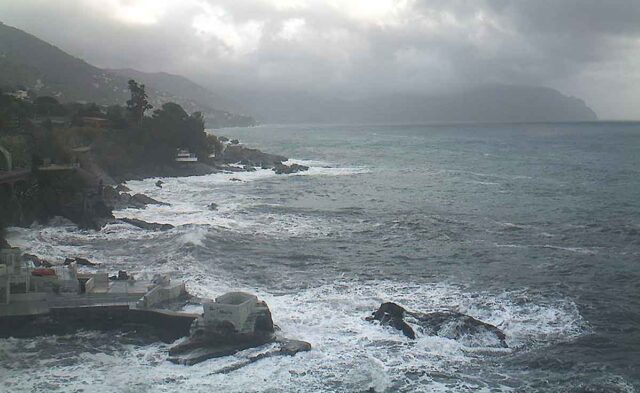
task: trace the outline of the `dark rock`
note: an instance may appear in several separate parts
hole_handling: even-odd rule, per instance
[[[74,262],[75,262],[79,265],[84,266],[88,266],[92,267],[100,265],[97,263],[92,262],[85,258],[80,257],[76,257],[74,258],[65,258],[64,265],[68,265]]]
[[[107,186],[103,190],[103,196],[105,203],[114,209],[137,208],[145,208],[148,204],[163,205],[168,205],[170,204],[159,201],[140,193],[133,195],[133,196],[125,192],[119,192],[115,189]]]
[[[470,316],[454,311],[440,311],[428,313],[421,313],[408,311],[402,307],[392,302],[382,304],[378,310],[371,316],[366,319],[370,321],[380,321],[382,324],[391,326],[402,331],[404,335],[412,339],[416,337],[414,329],[409,323],[417,327],[421,333],[429,335],[436,335],[457,340],[468,336],[481,335],[488,333],[496,337],[497,341],[496,346],[507,347],[505,334],[497,327],[488,323],[478,320]]]
[[[248,165],[246,165],[242,168],[247,172],[255,172],[256,170],[256,168],[252,166]]]
[[[49,263],[47,262],[42,260],[37,256],[32,254],[24,253],[22,256],[22,260],[25,261],[30,261],[37,267],[44,266],[44,262]]]
[[[120,191],[116,186],[116,188],[109,186],[105,186],[102,190],[103,197],[107,203],[116,200],[121,196],[121,192],[125,192],[124,191]]]
[[[229,142],[233,145],[238,145],[240,143],[238,139],[234,139]]]
[[[208,209],[214,211],[218,209],[218,205],[216,203],[212,203],[208,205]]]
[[[156,200],[146,195],[138,193],[138,194],[133,195],[131,198],[131,203],[145,206],[151,204],[169,206],[170,204]]]
[[[277,174],[291,174],[306,171],[310,168],[307,166],[297,164],[293,163],[295,164],[288,165],[280,164],[276,164],[272,170]]]
[[[311,344],[307,342],[282,338],[275,341],[280,345],[278,347],[248,358],[235,364],[227,366],[215,372],[217,374],[226,374],[230,372],[235,371],[245,366],[262,359],[280,355],[289,356],[293,356],[300,352],[311,351]]]
[[[161,231],[168,230],[174,228],[174,226],[169,224],[156,223],[152,223],[137,219],[123,218],[119,220],[131,225],[144,229],[154,231]]]
[[[80,257],[76,257],[75,260],[75,261],[78,265],[85,266],[89,266],[94,267],[92,266],[97,266],[100,264],[89,261],[85,258]]]
[[[224,136],[219,136],[218,139],[219,141],[224,142],[228,142],[229,140],[229,138]]]
[[[23,261],[31,261],[37,267],[42,267],[49,268],[53,266],[54,265],[44,259],[42,259],[35,255],[24,253],[22,257]]]
[[[270,168],[287,160],[287,158],[282,156],[265,153],[257,149],[252,149],[237,145],[229,145],[224,151],[221,158],[224,163],[234,164],[242,162],[244,165],[248,165],[254,167],[265,167]]]
[[[115,188],[115,191],[120,192],[130,192],[131,190],[126,186],[122,184],[118,184]],[[110,186],[109,188],[111,188]]]
[[[231,178],[230,181],[237,182],[241,182],[242,180],[238,178]]]
[[[160,180],[159,180],[155,183],[156,187],[162,188],[162,184],[164,184],[164,182]]]
[[[412,327],[404,321],[404,317],[405,309],[394,303],[389,302],[382,304],[372,317],[366,318],[371,321],[374,320],[380,321],[382,324],[391,326],[402,331],[404,335],[412,339],[415,339],[415,333]]]

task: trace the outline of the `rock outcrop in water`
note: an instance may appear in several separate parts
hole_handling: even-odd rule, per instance
[[[271,168],[287,160],[287,158],[283,156],[265,153],[257,149],[252,149],[244,147],[240,145],[228,145],[224,151],[222,157],[222,162],[234,164],[239,163],[241,164],[256,167]]]
[[[429,335],[435,335],[457,340],[464,337],[477,336],[488,336],[495,340],[495,346],[503,347],[507,347],[505,334],[497,327],[464,314],[452,311],[441,311],[426,313],[411,312],[395,303],[388,302],[382,304],[377,311],[372,314],[372,316],[365,318],[369,321],[379,321],[381,324],[390,326],[402,331],[404,335],[412,339],[416,339],[416,334],[413,326],[417,326],[421,333]]]
[[[121,191],[127,188],[123,186],[119,186],[115,188],[106,185],[103,189],[103,196],[106,204],[114,209],[135,208],[145,208],[146,206],[151,204],[168,206],[170,204],[156,200],[144,194],[139,193],[132,195],[127,192]]]
[[[300,172],[306,171],[310,168],[307,166],[302,165],[294,163],[290,165],[280,164],[276,164],[272,170],[277,174],[292,174]]]
[[[175,228],[172,224],[161,223],[147,222],[142,220],[129,218],[121,218],[120,221],[121,221],[139,228],[151,231],[163,231]]]

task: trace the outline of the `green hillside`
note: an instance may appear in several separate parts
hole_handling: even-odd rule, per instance
[[[93,66],[34,36],[0,22],[0,88],[7,90],[21,89],[30,91],[37,96],[50,95],[62,102],[80,101],[96,103],[102,105],[120,104],[129,97],[127,82],[131,77],[146,83],[150,102],[157,108],[167,102],[176,102],[190,112],[200,111],[204,113],[213,127],[240,126],[253,125],[254,121],[251,117],[232,113],[224,110],[216,109],[216,102],[223,102],[208,90],[182,77],[163,73],[147,74],[132,70],[109,71]]]

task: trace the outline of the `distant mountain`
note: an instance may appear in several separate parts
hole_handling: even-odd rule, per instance
[[[597,116],[582,100],[567,96],[551,88],[525,86],[491,85],[445,94],[394,94],[356,100],[318,94],[260,87],[232,88],[227,86],[208,89],[183,77],[164,73],[146,73],[130,69],[108,70],[100,69],[18,29],[0,23],[0,88],[23,86],[41,95],[52,95],[63,101],[84,101],[102,104],[124,103],[129,97],[127,82],[130,77],[146,84],[151,103],[157,107],[169,100],[178,103],[189,112],[198,111],[205,113],[208,126],[217,127],[250,125],[254,123],[251,117],[230,112],[249,112],[262,122],[281,123],[323,122],[328,123],[409,123],[432,122],[520,122],[543,121],[586,121],[597,120]]]
[[[284,123],[306,122],[349,123],[413,123],[436,122],[546,122],[569,121],[590,121],[597,120],[597,115],[582,100],[564,95],[556,90],[543,87],[503,85],[486,85],[467,90],[444,94],[431,95],[425,94],[404,94],[386,95],[356,100],[350,100],[326,96],[319,96],[306,92],[274,91],[264,92],[226,90],[227,95],[244,104],[246,109],[255,115],[261,122]]]
[[[124,104],[129,97],[128,80],[132,78],[146,84],[150,101],[156,108],[169,101],[178,103],[189,112],[199,111],[204,112],[208,120],[208,126],[219,126],[250,125],[254,123],[251,117],[232,113],[216,108],[215,104],[225,102],[206,89],[182,77],[163,73],[153,74],[142,73],[134,70],[104,70],[89,64],[34,36],[12,27],[0,23],[0,88],[14,89],[19,88],[31,90],[40,95],[51,95],[64,102],[71,101],[95,102],[102,105]]]

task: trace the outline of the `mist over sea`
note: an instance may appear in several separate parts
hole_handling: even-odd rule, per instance
[[[163,188],[154,187],[157,179],[127,182],[127,187],[172,205],[115,211],[116,215],[176,225],[167,232],[150,232],[124,224],[111,224],[100,232],[82,231],[59,220],[52,225],[9,229],[9,242],[41,257],[84,256],[112,271],[127,270],[142,278],[161,271],[186,281],[190,293],[213,297],[231,289],[251,291],[268,302],[275,322],[287,336],[311,342],[312,352],[265,359],[225,375],[215,372],[240,360],[235,356],[208,361],[188,368],[166,362],[168,344],[148,342],[132,333],[100,333],[86,331],[67,336],[0,340],[0,391],[257,392],[375,391],[380,392],[540,391],[545,392],[633,392],[640,388],[640,123],[403,126],[265,126],[215,131],[267,152],[282,154],[311,167],[308,172],[277,176],[271,170],[184,178],[163,178]],[[415,311],[454,309],[500,327],[507,336],[508,349],[493,349],[471,339],[458,341],[421,335],[413,342],[395,331],[363,320],[384,301],[395,301]],[[218,203],[218,210],[208,210],[209,203]]]

